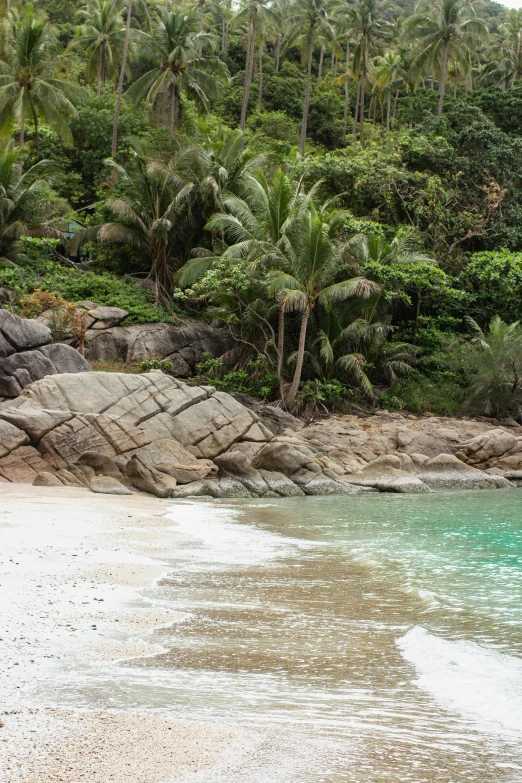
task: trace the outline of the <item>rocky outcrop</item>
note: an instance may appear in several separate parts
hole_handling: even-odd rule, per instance
[[[80,373],[90,370],[88,362],[71,346],[60,344],[52,344],[51,332],[45,325],[32,320],[25,319],[0,308],[0,397],[9,398],[17,397],[26,386],[47,376],[62,373]]]
[[[522,482],[522,427],[496,425],[486,421],[456,420],[383,414],[365,418],[350,416],[329,419],[304,427],[278,408],[263,404],[244,406],[238,399],[208,386],[192,387],[157,370],[141,375],[118,373],[72,373],[50,375],[27,386],[17,398],[0,404],[0,481],[32,482],[40,486],[63,485],[89,488],[95,492],[125,494],[137,489],[163,497],[269,497],[386,492],[417,493],[443,489],[475,489],[519,486]]]
[[[94,323],[86,335],[87,354],[90,361],[120,361],[127,364],[136,364],[149,359],[167,359],[172,363],[173,375],[180,378],[187,378],[193,375],[205,352],[214,357],[220,357],[234,346],[234,338],[221,330],[200,322],[184,321],[179,325],[160,323],[143,324],[106,328],[100,324],[106,324],[107,320]],[[100,308],[89,311],[90,315],[98,311],[110,308]]]

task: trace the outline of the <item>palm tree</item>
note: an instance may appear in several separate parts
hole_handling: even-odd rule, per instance
[[[55,196],[51,188],[52,177],[57,171],[57,166],[51,160],[41,160],[24,172],[22,164],[22,151],[10,140],[0,151],[0,258],[15,263],[19,255],[19,240],[24,236],[47,237],[60,237],[61,233],[53,224],[53,220],[66,214],[69,208],[65,201]]]
[[[253,79],[256,43],[258,39],[259,30],[264,27],[267,23],[271,22],[276,26],[279,22],[279,16],[270,6],[270,0],[248,0],[233,20],[235,25],[247,22],[247,47],[245,64],[244,87],[240,120],[240,128],[244,132],[246,125],[251,86]]]
[[[88,83],[96,83],[97,94],[100,95],[106,80],[115,78],[118,72],[117,66],[125,41],[125,28],[122,21],[122,14],[123,0],[90,0],[89,4],[79,12],[80,20],[84,22],[78,29],[71,46],[84,48],[88,56],[86,67],[86,78]]]
[[[237,195],[230,195],[223,199],[223,211],[213,216],[207,225],[207,229],[221,234],[232,244],[223,251],[221,257],[233,261],[246,261],[251,272],[261,265],[266,269],[284,267],[286,263],[285,249],[286,239],[285,233],[290,222],[297,217],[306,204],[308,198],[282,170],[277,170],[269,180],[261,171],[244,179],[245,197],[240,199]],[[189,285],[211,268],[217,257],[206,254],[189,261],[180,271],[177,282],[183,287]],[[277,359],[277,372],[281,380],[284,356],[284,309],[278,306]]]
[[[520,420],[522,400],[522,328],[519,321],[507,325],[497,314],[490,322],[486,332],[470,317],[465,318],[472,334],[470,341],[461,346],[457,353],[471,379],[467,393],[465,408],[468,412],[497,417],[513,416]]]
[[[386,131],[390,132],[391,100],[392,91],[398,91],[403,85],[407,75],[400,52],[389,50],[382,56],[377,57],[375,62],[376,68],[374,80],[374,89],[383,90],[386,96]]]
[[[37,150],[39,139],[38,130],[41,119],[60,136],[66,145],[72,145],[72,137],[68,122],[69,118],[78,116],[72,101],[84,94],[82,89],[51,76],[53,55],[52,48],[53,38],[49,27],[45,20],[29,13],[12,28],[12,53],[8,62],[0,61],[0,130],[10,135],[16,122],[20,126],[19,145],[23,146],[25,139],[25,129],[28,118],[34,124]]]
[[[385,322],[375,319],[375,296],[369,299],[354,299],[332,308],[323,308],[318,319],[318,335],[314,342],[311,356],[315,371],[324,378],[328,380],[334,377],[353,384],[362,390],[366,397],[373,401],[375,394],[370,376],[371,369],[378,370],[378,377],[386,379],[391,386],[399,377],[410,371],[414,359],[416,348],[406,343],[390,342],[388,338],[395,328]]]
[[[484,21],[476,16],[472,6],[467,0],[436,0],[434,10],[429,14],[417,14],[412,17],[409,24],[410,34],[419,39],[417,61],[420,66],[428,65],[439,70],[439,93],[438,116],[442,116],[449,61],[451,57],[464,65],[469,57],[470,48],[477,37],[486,34],[487,30]]]
[[[138,40],[143,50],[153,59],[158,61],[158,65],[141,76],[130,88],[126,94],[136,103],[148,101],[152,106],[159,97],[168,99],[170,105],[169,124],[171,131],[176,124],[182,102],[183,93],[187,93],[202,110],[207,110],[211,99],[219,97],[224,89],[219,77],[225,76],[225,65],[213,54],[218,40],[213,34],[199,30],[199,14],[193,10],[185,13],[178,9],[168,11],[160,7],[157,11],[158,23],[152,33],[141,32]]]
[[[178,160],[174,159],[167,164],[158,163],[137,146],[131,163],[124,167],[109,159],[106,163],[112,166],[117,176],[117,182],[121,196],[107,200],[107,207],[114,216],[114,221],[106,223],[95,229],[95,238],[102,243],[126,244],[138,250],[147,262],[149,269],[148,277],[154,281],[156,302],[166,301],[171,291],[173,267],[177,261],[172,250],[176,231],[182,230],[178,224],[180,213],[193,188],[193,184],[180,177]]]
[[[381,287],[363,277],[353,277],[338,281],[346,269],[345,262],[346,244],[333,238],[334,228],[338,223],[340,215],[318,210],[312,200],[308,200],[307,209],[300,211],[299,218],[291,222],[284,233],[284,255],[286,263],[283,267],[270,272],[270,292],[278,298],[284,312],[301,312],[301,323],[294,375],[288,392],[285,397],[285,405],[292,405],[297,394],[301,377],[306,345],[308,323],[311,315],[317,305],[328,306],[354,297],[368,298]]]
[[[229,31],[231,23],[234,17],[233,0],[213,0],[210,5],[210,11],[214,20],[215,24],[221,28],[221,50],[225,55],[228,50]]]
[[[113,125],[112,145],[111,152],[112,158],[116,155],[118,139],[119,120],[125,75],[127,67],[127,62],[130,39],[130,30],[133,0],[128,0],[127,9],[124,40],[122,53],[122,57],[118,83]]]
[[[356,42],[354,57],[354,72],[358,77],[359,84],[354,127],[357,123],[357,114],[359,111],[360,121],[360,127],[359,140],[362,147],[364,142],[364,122],[365,94],[370,62],[370,51],[383,26],[383,11],[385,10],[386,0],[358,0],[355,5],[342,9],[346,17],[347,23],[353,34]]]
[[[331,7],[331,0],[304,0],[295,6],[289,21],[292,27],[289,36],[289,41],[295,40],[298,36],[302,36],[303,46],[303,60],[306,64],[307,71],[300,140],[300,153],[303,158],[305,154],[310,95],[312,64],[315,44],[317,36],[325,36],[334,34],[328,19],[328,13]]]
[[[499,38],[491,53],[492,59],[486,63],[483,74],[485,76],[493,75],[500,78],[502,88],[513,84],[522,77],[522,9],[507,9],[506,14],[506,21],[499,29]]]

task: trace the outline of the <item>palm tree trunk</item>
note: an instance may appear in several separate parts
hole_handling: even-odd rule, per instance
[[[199,32],[202,33],[204,28],[204,10],[205,0],[199,0],[198,4],[199,4],[200,17],[199,28]],[[202,44],[201,41],[198,45],[198,54],[200,58],[202,55]]]
[[[101,95],[102,77],[102,62],[101,59],[98,63],[97,67],[96,80],[96,93],[98,97]]]
[[[394,100],[392,117],[393,121],[393,125],[395,128],[396,115],[397,107],[398,103],[399,91],[398,88],[396,91]]]
[[[263,82],[263,51],[264,47],[263,44],[260,44],[259,49],[259,64],[258,68],[259,70],[259,83],[258,98],[257,107],[258,113],[261,109],[262,104]]]
[[[279,70],[279,68],[281,49],[282,37],[280,33],[279,33],[277,37],[274,55],[275,53],[275,68],[276,74]]]
[[[313,26],[310,26],[308,34],[308,56],[307,77],[304,102],[302,124],[301,128],[300,149],[301,156],[304,158],[306,145],[307,125],[310,99],[310,90],[314,36],[314,30]]]
[[[439,102],[437,116],[440,117],[442,113],[445,93],[446,79],[447,75],[448,57],[448,44],[446,43],[444,47],[441,67],[441,71],[439,89]]]
[[[124,80],[128,54],[132,5],[133,0],[128,0],[125,36],[122,56],[121,71],[120,69],[115,108],[113,126],[112,145],[112,149],[111,153],[113,157],[116,155],[117,147],[119,122]]]
[[[290,406],[294,401],[297,394],[301,378],[306,341],[307,326],[310,314],[310,310],[308,306],[307,308],[303,313],[300,331],[299,340],[296,363],[294,374],[291,386],[285,401],[285,406]]]
[[[243,132],[245,131],[248,105],[253,74],[255,51],[256,21],[255,15],[253,15],[250,23],[249,28],[245,74],[244,89],[240,123],[240,127]]]
[[[350,47],[350,43],[348,39],[347,43],[346,54],[345,67],[346,77],[344,85],[344,111],[343,115],[344,125],[344,132],[346,135],[347,129],[347,124],[349,101],[349,84],[348,71],[349,67]]]
[[[25,119],[22,115],[20,123],[19,145],[20,148],[24,146],[25,140]]]
[[[285,314],[282,306],[278,305],[278,324],[277,347],[277,372],[281,388],[282,386],[282,374],[284,355],[284,336]],[[281,393],[281,398],[283,398],[282,391]]]
[[[386,118],[386,130],[388,134],[390,130],[390,124],[391,102],[391,93],[389,89],[388,90],[387,97]]]
[[[361,77],[360,96],[360,125],[359,140],[361,148],[364,146],[364,112],[365,98],[366,76],[364,72]]]
[[[177,101],[177,96],[175,83],[171,85],[170,114],[170,123],[171,133],[173,133],[177,118],[177,108],[178,110]]]
[[[354,116],[353,125],[353,132],[352,130],[353,139],[355,140],[357,125],[359,108],[360,98],[360,84],[358,84],[357,87],[356,100]]]
[[[320,84],[322,77],[323,64],[324,56],[324,46],[321,46],[320,53],[317,84]]]
[[[454,84],[453,97],[455,101],[457,97],[457,78],[455,78],[454,80]]]
[[[375,94],[374,99],[373,108],[372,121],[375,126],[376,123],[376,117],[377,105],[378,101],[377,94]]]
[[[226,22],[224,18],[222,21],[222,39],[221,48],[222,52],[226,53]]]

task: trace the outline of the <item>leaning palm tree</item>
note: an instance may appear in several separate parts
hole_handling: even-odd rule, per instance
[[[118,73],[118,63],[121,58],[125,39],[125,29],[122,18],[123,0],[91,0],[78,14],[81,24],[70,46],[84,49],[88,57],[86,65],[86,79],[89,84],[95,83],[98,96],[107,79],[115,79]]]
[[[453,59],[465,66],[469,58],[470,50],[477,38],[487,33],[487,28],[483,20],[477,17],[471,4],[466,0],[436,0],[432,12],[415,14],[410,20],[409,25],[410,34],[418,43],[417,64],[421,67],[428,66],[439,72],[439,93],[438,116],[442,115],[446,85],[449,60]]]
[[[114,169],[117,176],[117,185],[121,193],[119,197],[107,200],[107,207],[114,217],[113,221],[106,223],[95,229],[95,239],[103,243],[129,245],[141,253],[149,268],[149,278],[154,282],[156,302],[168,300],[172,285],[173,268],[177,261],[173,249],[176,230],[180,230],[181,212],[194,187],[180,176],[178,162],[174,159],[165,165],[148,156],[146,152],[136,147],[133,160],[126,166],[119,165],[112,160],[105,161]]]
[[[78,116],[73,101],[82,95],[82,89],[65,81],[53,78],[52,74],[53,54],[52,48],[53,38],[51,29],[44,19],[28,13],[22,20],[14,24],[11,29],[12,41],[11,45],[12,53],[8,61],[0,61],[0,132],[10,135],[16,123],[19,127],[19,145],[23,146],[25,139],[25,129],[28,118],[33,124],[37,149],[39,124],[42,120],[61,137],[66,145],[72,145],[72,137],[68,122],[70,118]]]
[[[194,9],[186,13],[178,9],[169,11],[160,7],[157,11],[157,25],[150,34],[142,31],[137,41],[143,52],[157,62],[157,66],[142,75],[126,92],[130,99],[137,103],[146,102],[153,106],[160,98],[166,99],[170,104],[169,125],[172,131],[177,121],[184,93],[188,95],[200,109],[206,111],[211,100],[217,98],[222,94],[223,86],[221,79],[226,73],[225,66],[214,54],[217,43],[216,37],[211,33],[199,30],[199,15]]]
[[[0,259],[15,263],[20,253],[19,242],[23,236],[48,237],[60,237],[61,233],[53,222],[68,212],[68,204],[54,194],[51,187],[52,177],[57,171],[57,166],[50,160],[41,160],[24,172],[21,157],[23,152],[10,141],[0,150]]]
[[[328,306],[354,297],[368,298],[379,290],[379,285],[363,277],[342,278],[346,270],[345,257],[346,245],[332,237],[332,221],[338,223],[338,215],[318,211],[313,202],[309,200],[306,209],[301,211],[299,219],[293,221],[284,232],[283,251],[286,263],[283,267],[272,271],[269,276],[271,293],[278,297],[284,312],[301,312],[301,323],[294,375],[284,401],[287,406],[292,405],[297,394],[301,377],[305,352],[309,319],[317,305]]]

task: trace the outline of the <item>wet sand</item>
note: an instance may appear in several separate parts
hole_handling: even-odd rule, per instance
[[[169,626],[183,619],[181,613],[153,605],[140,597],[139,590],[155,582],[168,570],[165,560],[178,543],[172,521],[164,516],[173,503],[138,494],[128,497],[97,495],[79,489],[0,484],[0,780],[4,783],[88,782],[98,783],[164,783],[192,779],[195,773],[223,773],[244,762],[259,744],[259,736],[221,723],[177,719],[175,711],[115,710],[92,711],[64,709],[52,704],[34,706],[27,695],[40,676],[67,661],[108,662],[163,652],[150,633],[159,626]]]

